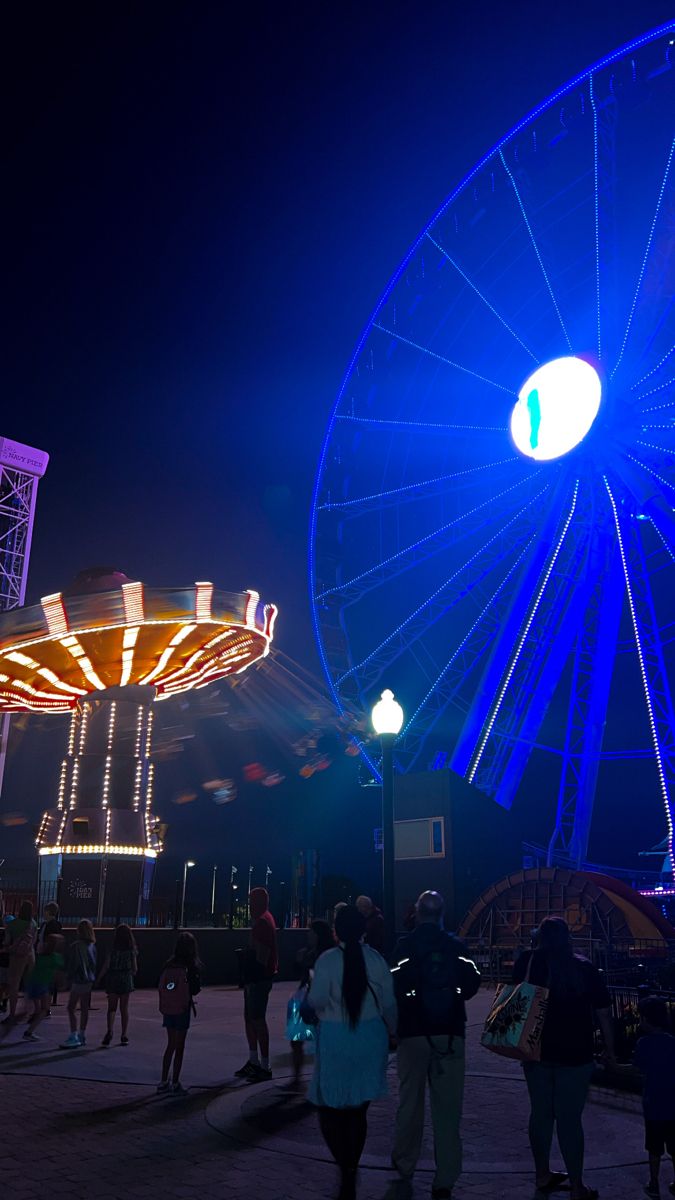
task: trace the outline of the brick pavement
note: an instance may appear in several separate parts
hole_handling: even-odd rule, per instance
[[[94,1015],[87,1052],[58,1053],[55,1045],[64,1032],[62,1011],[45,1026],[44,1044],[25,1047],[10,1040],[0,1050],[2,1121],[0,1195],[8,1200],[42,1200],[48,1194],[80,1200],[164,1197],[180,1200],[327,1200],[335,1194],[335,1170],[326,1158],[313,1115],[300,1100],[279,1091],[289,1067],[284,1042],[274,1038],[274,1084],[252,1086],[236,1084],[231,1073],[244,1057],[239,1018],[241,1001],[236,992],[214,989],[202,995],[198,1027],[189,1034],[184,1080],[191,1090],[186,1100],[157,1097],[153,1086],[163,1038],[153,993],[135,995],[130,1048],[96,1049],[103,1013]],[[527,1102],[518,1067],[485,1054],[476,1042],[487,997],[484,993],[472,1003],[464,1138],[467,1169],[456,1190],[457,1200],[499,1200],[503,1197],[534,1195],[526,1138]],[[637,1200],[645,1178],[639,1116],[633,1103],[597,1095],[587,1110],[589,1182],[612,1200]],[[398,1191],[387,1161],[393,1099],[372,1106],[371,1129],[358,1191],[363,1200],[394,1200]],[[289,985],[276,985],[271,1007],[274,1028],[280,1031]],[[430,1195],[429,1161],[416,1178],[414,1200]]]

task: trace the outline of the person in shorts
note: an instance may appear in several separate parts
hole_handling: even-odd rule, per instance
[[[131,930],[128,924],[122,923],[116,927],[111,950],[106,956],[95,986],[102,982],[107,994],[108,1007],[107,1012],[107,1028],[101,1044],[107,1047],[112,1043],[115,1015],[119,1004],[121,1023],[121,1033],[120,1044],[124,1046],[128,1044],[129,998],[135,988],[134,979],[138,969],[137,947]]]
[[[175,1096],[186,1096],[188,1091],[181,1084],[180,1079],[187,1033],[190,1027],[192,1012],[196,1016],[194,997],[201,991],[201,974],[202,964],[199,958],[197,941],[189,931],[183,931],[178,936],[172,957],[165,963],[158,985],[160,1011],[163,1016],[163,1025],[167,1033],[167,1045],[163,1056],[161,1078],[157,1088],[157,1093],[169,1093]],[[168,1079],[173,1063],[172,1080]]]
[[[648,1196],[656,1198],[660,1196],[659,1180],[661,1159],[665,1152],[673,1160],[674,1180],[669,1185],[669,1192],[675,1197],[675,1038],[671,1032],[668,1007],[660,997],[651,996],[642,1000],[639,1005],[642,1035],[639,1039],[633,1057],[633,1063],[644,1076],[643,1105],[645,1129],[645,1148],[648,1152],[650,1176],[645,1191]]]
[[[30,1041],[40,1041],[35,1029],[49,1015],[51,999],[57,974],[64,969],[65,962],[63,954],[64,938],[57,934],[52,934],[42,940],[42,947],[36,955],[35,966],[27,978],[25,984],[25,996],[32,1009],[23,1038]]]
[[[252,888],[249,899],[252,924],[251,935],[244,966],[244,1019],[249,1052],[248,1061],[234,1074],[254,1082],[272,1079],[269,1057],[269,1031],[266,1019],[267,1006],[274,978],[278,969],[278,958],[275,921],[269,910],[269,896],[265,887]]]
[[[66,967],[70,991],[67,1009],[70,1027],[70,1035],[60,1048],[74,1049],[86,1044],[86,1031],[90,1006],[92,989],[96,976],[96,955],[95,934],[91,921],[83,920],[78,923],[76,939],[69,949]],[[77,1010],[79,1006],[80,1020],[78,1031]]]

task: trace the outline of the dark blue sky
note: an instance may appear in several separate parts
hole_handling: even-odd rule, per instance
[[[386,3],[134,4],[23,7],[5,19],[6,70],[10,78],[5,264],[7,308],[1,433],[46,449],[52,458],[40,491],[28,601],[61,587],[84,565],[108,561],[153,584],[170,586],[206,577],[229,589],[256,588],[279,604],[278,643],[291,655],[315,668],[306,591],[306,541],[312,483],[326,421],[356,340],[388,278],[431,213],[472,164],[515,122],[566,80],[606,53],[672,16],[672,4],[613,0],[460,4],[390,0]]]

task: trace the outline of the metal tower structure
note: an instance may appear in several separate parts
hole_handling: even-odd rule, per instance
[[[0,436],[0,613],[24,605],[38,485],[47,468],[49,457],[47,453]],[[0,794],[2,788],[9,730],[10,715],[4,714],[0,719]]]

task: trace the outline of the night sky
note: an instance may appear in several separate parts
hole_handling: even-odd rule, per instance
[[[49,451],[51,462],[40,488],[27,602],[65,586],[82,566],[108,562],[153,585],[175,586],[206,578],[231,591],[254,587],[279,605],[278,644],[287,654],[318,673],[307,600],[306,549],[311,491],[325,426],[354,345],[391,273],[444,196],[505,131],[562,83],[610,51],[672,16],[672,4],[652,2],[474,3],[378,3],[25,5],[4,16],[7,138],[2,434]],[[344,803],[358,804],[351,758],[300,792],[295,785],[216,810],[205,801],[165,814],[196,854],[217,836],[222,862],[274,855],[282,864],[298,846],[330,842],[336,870],[350,841]],[[53,792],[61,731],[57,721],[37,765],[17,743],[2,806],[37,816]],[[367,832],[376,822],[376,797],[367,801],[357,867],[366,883],[376,864]],[[1,831],[6,854],[16,857],[30,845],[26,827]],[[204,730],[214,770],[228,774],[216,731]],[[620,833],[614,823],[608,846],[620,856]]]

